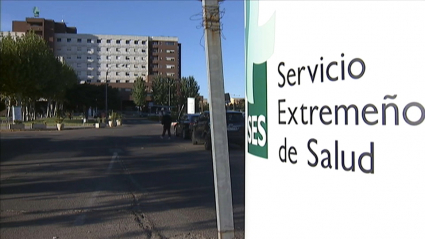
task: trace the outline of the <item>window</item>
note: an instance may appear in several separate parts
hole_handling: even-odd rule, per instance
[[[144,66],[143,64],[141,68],[146,68],[145,64]]]
[[[71,48],[67,48],[67,51],[71,51]]]
[[[138,45],[140,43],[138,42],[140,41],[136,40],[135,39],[134,44]]]
[[[128,72],[126,72],[126,76],[130,76],[130,73]]]
[[[169,61],[175,61],[175,58],[173,57],[167,57],[166,60]]]
[[[134,68],[138,68],[139,66],[138,65],[134,65]]]
[[[101,80],[97,80],[97,82],[101,82]]]
[[[116,72],[116,76],[119,76],[119,72]]]
[[[116,52],[120,52],[119,48],[116,48]]]
[[[57,38],[57,42],[61,42],[61,38]]]
[[[87,39],[87,43],[92,43],[92,40],[91,39]]]
[[[129,49],[127,48],[124,50],[127,52],[129,52]]]
[[[174,53],[176,51],[172,50],[166,50],[166,53]]]
[[[166,65],[166,68],[169,69],[174,69],[176,67],[173,65]]]
[[[147,51],[144,49],[142,49],[142,52],[145,53]]]
[[[97,48],[98,53],[100,50],[101,52],[101,48]]]
[[[81,56],[77,56],[77,59],[81,59]]]
[[[57,51],[61,51],[61,48],[57,48]]]
[[[91,56],[87,56],[87,59],[92,59],[92,57]]]
[[[77,47],[77,51],[81,51],[81,47]]]
[[[97,43],[101,43],[102,40],[101,39],[97,39]]]
[[[165,45],[175,45],[175,42],[172,42],[169,41],[165,42]]]
[[[158,45],[158,41],[155,41],[151,44],[155,45]]]
[[[109,51],[109,48],[106,48],[106,51]]]
[[[87,67],[92,67],[91,63],[87,63]]]
[[[126,55],[126,60],[130,60],[131,59],[127,56]]]
[[[81,67],[81,63],[77,63],[77,67]]]
[[[71,38],[67,38],[67,42],[71,42]]]
[[[116,40],[116,44],[120,44],[121,40]]]
[[[99,69],[101,66],[101,64],[98,63],[97,66]]]
[[[88,47],[87,52],[88,53],[93,53],[94,51],[94,49],[89,49]]]
[[[102,73],[98,71],[97,74],[97,76],[100,76],[101,74]]]
[[[97,56],[97,60],[101,60],[101,56]]]
[[[145,45],[146,43],[146,41],[142,41],[142,44]]]
[[[71,58],[71,56],[67,56],[67,59],[70,60]]]
[[[111,43],[111,40],[109,39],[108,38],[107,43]]]
[[[79,76],[81,76],[81,71],[78,71],[77,74]]]
[[[77,39],[77,42],[80,43],[82,42],[82,39]]]
[[[126,44],[130,44],[130,40],[126,40]]]
[[[107,60],[110,60],[111,58],[111,56],[107,56]]]
[[[137,76],[135,77],[139,76],[138,73],[134,73],[134,76]]]
[[[89,72],[88,70],[87,75],[90,76],[92,75],[90,70]]]
[[[174,76],[176,74],[172,73],[168,73],[165,75],[170,76]]]
[[[119,60],[120,58],[120,56],[116,56],[116,59]]]
[[[87,80],[87,83],[91,83],[91,80]]]

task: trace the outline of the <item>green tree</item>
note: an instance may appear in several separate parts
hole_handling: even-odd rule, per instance
[[[49,98],[52,93],[62,92],[67,86],[60,77],[63,64],[59,65],[60,62],[56,58],[43,39],[32,32],[30,32],[21,37],[13,37],[9,35],[1,38],[0,43],[1,61],[0,65],[1,71],[0,84],[2,97],[6,98],[9,106],[13,103],[16,105],[21,105],[23,114],[24,121],[30,117],[35,119],[35,102],[41,98]]]
[[[176,95],[177,85],[176,80],[171,78],[166,78],[158,77],[153,79],[152,86],[152,96],[154,101],[156,105],[169,105],[173,107],[177,106],[178,102],[177,101],[177,93]]]
[[[147,91],[146,84],[142,77],[137,77],[135,82],[133,86],[132,95],[133,100],[136,106],[138,106],[140,112],[140,108],[145,104],[147,95]]]
[[[191,97],[192,98],[198,99],[199,96],[199,92],[200,88],[197,82],[193,76],[188,76],[190,77],[183,77],[180,81],[180,96],[178,100],[178,104],[181,105],[186,105],[187,103],[187,98]],[[195,103],[199,104],[199,101]]]

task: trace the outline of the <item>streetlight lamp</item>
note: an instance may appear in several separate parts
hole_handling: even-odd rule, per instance
[[[169,106],[168,111],[171,111],[170,106],[171,91],[170,88],[171,90],[171,85],[170,80],[172,79],[168,78],[168,82],[169,88],[168,86],[169,90],[169,94],[167,95],[169,95],[168,99],[169,97],[168,102],[169,103],[168,106]]]
[[[107,92],[108,88],[108,82],[107,77],[108,79],[109,70],[112,68],[108,67],[107,67],[105,83],[105,108],[106,120],[107,123],[108,119],[108,90]],[[117,65],[117,69],[118,68],[122,66],[124,66],[124,64],[119,64],[121,65]]]

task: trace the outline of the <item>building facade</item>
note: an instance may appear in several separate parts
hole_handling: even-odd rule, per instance
[[[43,38],[57,57],[61,59],[75,70],[81,83],[98,84],[102,84],[107,83],[120,91],[123,100],[131,100],[131,91],[136,78],[140,77],[147,82],[147,85],[150,90],[152,80],[156,77],[165,77],[177,80],[181,78],[181,44],[178,43],[178,37],[168,37],[116,35],[78,34],[76,27],[68,27],[65,23],[41,18],[26,18],[26,21],[12,21],[12,34],[26,33],[32,31]]]
[[[26,18],[26,21],[12,21],[12,32],[22,32],[26,33],[30,31],[34,31],[34,33],[42,37],[47,43],[50,49],[54,51],[55,43],[54,37],[56,33],[66,33],[77,34],[77,28],[73,27],[69,27],[63,22],[56,22],[52,20],[41,18]]]

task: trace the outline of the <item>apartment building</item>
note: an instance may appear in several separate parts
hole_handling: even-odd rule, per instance
[[[133,84],[137,77],[142,77],[147,83],[149,88],[153,79],[158,76],[171,78],[176,80],[181,78],[181,45],[178,41],[178,37],[115,35],[77,34],[77,27],[68,27],[65,23],[41,18],[26,18],[26,21],[12,21],[12,31],[22,33],[32,31],[44,38],[55,55],[73,68],[80,79],[80,83],[99,84],[103,84],[106,82],[113,87],[119,89],[124,100],[131,100],[131,91]]]
[[[34,33],[42,37],[47,43],[51,50],[55,50],[54,49],[55,44],[54,37],[56,33],[64,33],[77,34],[77,27],[69,27],[63,22],[56,22],[52,20],[41,18],[26,18],[26,21],[12,21],[12,32],[23,32],[25,33],[30,31],[34,31]]]
[[[148,75],[148,37],[140,36],[110,35],[78,34],[55,34],[55,55],[63,57],[64,61],[75,70],[82,83],[134,83],[137,77],[141,77],[146,80]]]

